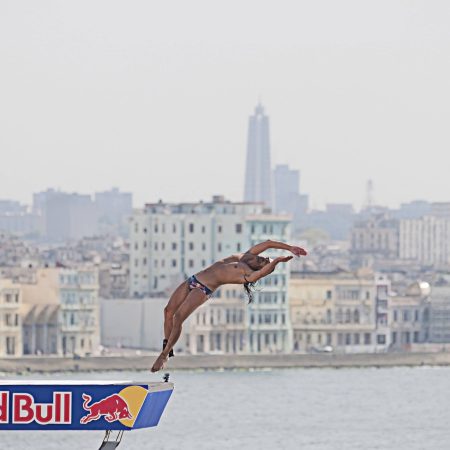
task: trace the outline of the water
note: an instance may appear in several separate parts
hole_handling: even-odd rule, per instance
[[[365,450],[369,449],[416,450],[446,450],[450,448],[450,368],[419,367],[415,368],[353,369],[302,369],[259,371],[191,372],[173,372],[171,378],[175,385],[175,390],[158,427],[151,429],[126,432],[119,449],[200,450],[242,449],[249,450],[276,449],[285,450]],[[0,448],[48,450],[56,449],[97,450],[103,437],[101,432],[92,431],[56,432],[24,431],[20,432],[0,431]],[[155,376],[142,372],[54,375],[50,378],[155,380]]]

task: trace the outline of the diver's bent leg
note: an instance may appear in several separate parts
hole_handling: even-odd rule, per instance
[[[173,320],[172,329],[165,348],[155,362],[151,370],[155,372],[161,369],[168,356],[170,351],[178,340],[181,334],[182,328],[182,324],[191,313],[205,302],[209,297],[199,289],[193,289],[188,295],[185,300],[177,310],[173,316]]]
[[[189,288],[187,282],[183,282],[174,292],[170,298],[168,303],[164,309],[164,333],[163,350],[167,344],[167,341],[171,333],[173,324],[173,316],[177,310],[189,294]]]

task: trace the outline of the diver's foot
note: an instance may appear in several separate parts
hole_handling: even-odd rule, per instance
[[[162,354],[160,354],[160,355],[156,360],[153,365],[151,369],[151,372],[156,372],[160,370],[164,367],[165,362],[167,361],[167,357]]]

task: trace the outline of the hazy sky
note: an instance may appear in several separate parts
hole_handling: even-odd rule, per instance
[[[52,187],[88,193],[116,186],[134,193],[136,206],[162,198],[168,201],[206,200],[218,192],[233,200],[242,200],[247,122],[260,95],[271,121],[272,160],[301,170],[301,191],[310,194],[312,206],[321,207],[327,202],[352,202],[359,206],[363,203],[366,179],[373,178],[375,201],[393,206],[413,199],[450,200],[450,1],[375,1],[195,0],[187,1],[109,0],[69,1],[1,0],[0,5],[0,198],[12,198],[30,203],[32,192]]]

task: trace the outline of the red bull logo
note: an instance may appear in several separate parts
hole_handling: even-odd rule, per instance
[[[113,394],[103,399],[91,404],[92,398],[90,395],[83,393],[82,397],[84,401],[83,407],[89,413],[80,419],[80,424],[85,424],[99,419],[103,416],[105,420],[111,423],[118,420],[133,419],[133,417],[126,401],[118,394]]]
[[[9,408],[13,409],[11,415],[13,424],[27,424],[35,422],[41,425],[58,424],[70,424],[72,419],[71,417],[72,403],[72,392],[53,392],[53,401],[49,403],[41,403],[35,402],[34,396],[29,393],[13,393],[11,402],[10,397],[11,393],[3,390],[0,394],[0,423],[9,423]]]

